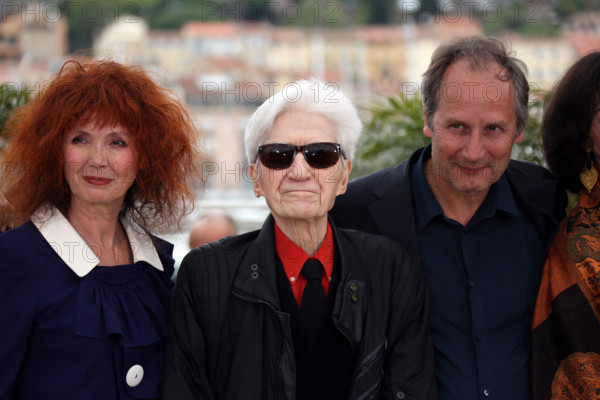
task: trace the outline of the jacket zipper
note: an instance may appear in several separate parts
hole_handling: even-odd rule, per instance
[[[270,303],[266,302],[266,301],[254,298],[249,298],[244,296],[233,290],[232,289],[232,294],[241,299],[245,301],[254,303],[258,303],[266,305],[270,308],[276,313],[277,313],[277,311],[275,307]]]
[[[274,312],[276,320],[276,325],[280,331],[280,334],[282,338],[282,342],[279,359],[278,378],[279,386],[278,384],[279,394],[279,398],[282,399],[284,398],[281,391],[282,389],[282,379],[280,374],[282,361],[285,345],[285,341],[284,336],[281,331],[281,327],[278,319],[277,318],[277,310],[272,304],[260,299],[246,297],[233,290],[232,289],[232,294],[242,300],[253,303],[262,304],[267,306]]]
[[[357,376],[356,380],[357,379],[364,374],[362,373],[369,368],[384,352],[387,348],[387,340],[386,338],[381,346],[380,344],[380,349],[378,349],[377,353],[373,355],[370,359],[366,361],[357,373],[356,376]]]
[[[338,331],[349,341],[351,348],[351,349],[354,354],[355,350],[355,349],[352,341],[350,337],[346,332],[340,325],[336,323],[335,326]]]
[[[355,375],[354,380],[355,381],[361,378],[366,370],[382,355],[387,348],[387,339],[385,339],[383,344],[381,345],[376,354],[371,357],[360,369]],[[368,400],[373,399],[378,390],[381,385],[381,381],[378,381],[367,394],[364,394],[359,397],[360,400]]]
[[[378,382],[373,389],[366,399],[367,400],[372,400],[380,386],[380,382]]]

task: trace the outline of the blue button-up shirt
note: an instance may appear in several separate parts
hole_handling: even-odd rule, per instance
[[[543,265],[543,244],[533,225],[518,206],[505,175],[492,186],[485,200],[466,226],[445,217],[427,182],[424,170],[424,163],[432,154],[429,146],[410,173],[416,212],[417,231],[420,254],[427,272],[431,295],[430,312],[430,324],[435,353],[436,373],[441,400],[497,399],[502,400],[529,400],[529,336],[531,319]]]

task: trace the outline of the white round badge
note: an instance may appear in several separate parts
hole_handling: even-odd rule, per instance
[[[138,385],[142,380],[144,375],[144,370],[142,366],[136,364],[129,369],[126,376],[126,382],[130,387],[134,387]]]

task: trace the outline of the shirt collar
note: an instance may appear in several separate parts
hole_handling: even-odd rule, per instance
[[[416,217],[417,227],[419,231],[423,229],[428,222],[438,215],[444,215],[441,207],[437,201],[427,181],[424,167],[425,163],[431,156],[431,143],[423,151],[416,164],[411,169],[411,182],[413,193],[413,199],[416,205]],[[491,186],[489,193],[477,213],[477,218],[473,222],[495,215],[497,210],[505,211],[518,217],[518,209],[511,190],[508,180],[503,173],[499,180]],[[435,173],[435,171],[429,171],[426,173]]]
[[[56,253],[79,277],[83,277],[99,264],[100,260],[92,250],[64,216],[55,206],[39,209],[32,215],[31,220]],[[135,263],[143,260],[158,270],[163,271],[163,267],[155,247],[149,235],[138,225],[129,218],[123,217],[121,222],[127,234]]]
[[[290,281],[295,281],[298,277],[306,260],[310,258],[316,258],[323,264],[328,279],[332,277],[334,261],[334,241],[331,227],[328,220],[327,225],[327,232],[324,241],[312,257],[310,256],[301,248],[286,236],[275,222],[275,242],[278,255],[283,265],[287,276]]]
[[[518,217],[519,215],[518,209],[507,178],[504,173],[495,184],[491,186],[490,191],[487,197],[491,199],[488,205],[488,209],[481,217],[490,217],[494,215],[497,210],[504,211]]]
[[[494,217],[499,210],[513,215],[518,218],[519,216],[519,212],[511,190],[509,182],[505,175],[503,174],[498,181],[491,186],[487,195],[483,202],[471,220],[468,225],[472,226],[485,219],[488,218]]]

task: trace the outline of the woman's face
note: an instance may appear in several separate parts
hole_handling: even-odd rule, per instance
[[[335,165],[328,168],[321,169],[310,167],[301,153],[297,153],[291,166],[286,169],[270,169],[264,166],[260,161],[250,166],[250,172],[253,178],[254,193],[257,197],[264,196],[271,212],[277,221],[318,221],[326,219],[327,213],[333,206],[336,196],[345,192],[351,167],[351,161],[343,162],[341,156]],[[327,119],[321,115],[307,112],[287,111],[278,116],[274,123],[272,128],[266,136],[263,144],[278,143],[289,144],[297,146],[322,142],[337,142],[337,136],[334,125]]]
[[[84,205],[91,206],[105,205],[120,209],[127,191],[135,181],[137,169],[135,151],[132,141],[126,131],[120,125],[99,127],[93,122],[77,127],[66,134],[63,146],[65,163],[64,168],[65,177],[71,190],[71,207]]]

